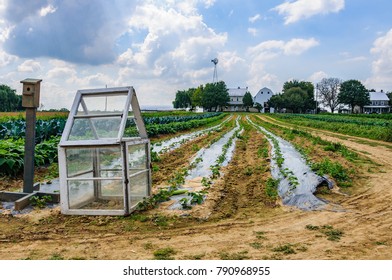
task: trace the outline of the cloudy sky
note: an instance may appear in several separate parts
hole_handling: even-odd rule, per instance
[[[280,92],[284,82],[293,79],[311,81],[316,83],[324,77],[361,80],[369,89],[392,91],[392,2],[388,0],[170,0],[146,0],[142,1],[120,0],[0,0],[0,84],[7,84],[21,93],[20,81],[26,78],[42,78],[41,101],[44,105],[44,109],[65,107],[69,108],[78,89],[126,86],[130,85],[135,87],[141,106],[170,106],[176,91],[212,82],[213,74],[213,58],[218,57],[218,79],[226,82],[228,87],[247,86],[253,95],[263,87],[269,87],[275,92]]]

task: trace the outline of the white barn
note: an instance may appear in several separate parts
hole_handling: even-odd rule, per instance
[[[260,89],[258,93],[254,96],[254,102],[255,104],[258,103],[262,105],[263,106],[262,113],[274,113],[274,108],[269,107],[268,102],[269,100],[272,96],[274,94],[272,90],[266,87],[265,87],[261,89]]]

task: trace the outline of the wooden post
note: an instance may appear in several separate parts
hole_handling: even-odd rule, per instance
[[[24,176],[23,193],[32,193],[34,190],[34,162],[35,142],[35,138],[36,116],[37,107],[39,107],[40,85],[41,80],[37,79],[26,79],[20,82],[23,84],[22,99],[22,106],[26,108],[26,119],[25,142],[24,171]]]
[[[26,128],[25,145],[24,168],[24,176],[23,193],[33,193],[34,177],[34,163],[35,141],[35,137],[36,115],[36,108],[26,108]]]

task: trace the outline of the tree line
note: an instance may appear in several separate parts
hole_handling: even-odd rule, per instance
[[[3,112],[8,112],[19,111],[23,110],[22,103],[22,96],[16,94],[16,90],[13,89],[6,85],[2,84],[0,86],[0,111]]]
[[[221,110],[227,105],[230,100],[227,87],[224,81],[220,81],[216,83],[208,83],[200,86],[196,88],[190,88],[187,90],[181,90],[177,91],[175,99],[173,102],[173,108],[190,108],[190,110],[193,110],[197,107],[202,107],[208,111],[216,110]]]

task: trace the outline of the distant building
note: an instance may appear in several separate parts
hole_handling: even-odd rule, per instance
[[[363,107],[364,113],[377,113],[381,114],[382,113],[389,113],[391,110],[390,101],[387,95],[382,91],[380,92],[369,92],[370,100],[371,104],[367,105]]]
[[[230,99],[227,106],[224,109],[224,111],[236,112],[239,111],[246,111],[246,109],[243,103],[243,98],[245,94],[248,90],[248,87],[243,88],[239,87],[235,88],[228,88],[228,92]]]
[[[258,103],[262,105],[263,108],[261,112],[264,113],[274,113],[274,108],[271,108],[268,103],[270,98],[274,95],[273,94],[272,90],[266,87],[265,87],[261,89],[260,89],[258,93],[254,96],[254,103]]]

